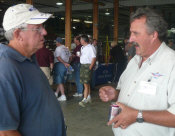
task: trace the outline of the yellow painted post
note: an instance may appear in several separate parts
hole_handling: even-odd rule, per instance
[[[108,61],[110,49],[109,45],[108,36],[106,36],[106,48],[105,59],[105,63],[109,62]]]

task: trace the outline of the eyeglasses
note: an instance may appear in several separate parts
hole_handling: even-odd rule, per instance
[[[26,31],[30,30],[33,31],[37,31],[38,33],[42,33],[42,30],[46,28],[43,26],[38,27],[40,28],[20,28],[21,30]]]

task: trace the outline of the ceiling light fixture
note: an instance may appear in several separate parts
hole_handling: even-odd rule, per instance
[[[64,17],[61,17],[61,20],[64,20]]]
[[[92,24],[92,21],[85,20],[84,23],[91,24]]]
[[[55,4],[59,6],[63,5],[63,2],[58,2]]]
[[[105,15],[110,15],[110,11],[109,13],[108,8],[105,13]]]
[[[78,19],[73,19],[73,22],[80,22],[80,20]]]

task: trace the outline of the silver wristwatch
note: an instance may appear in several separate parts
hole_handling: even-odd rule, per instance
[[[144,121],[142,113],[141,109],[140,111],[139,109],[138,114],[136,120],[138,123],[143,123]]]

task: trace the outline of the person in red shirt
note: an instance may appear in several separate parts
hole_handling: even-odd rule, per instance
[[[53,67],[53,63],[54,59],[53,54],[50,50],[45,47],[47,46],[43,46],[43,48],[39,49],[36,53],[36,57],[39,65],[41,69],[44,73],[48,79],[51,86],[53,83],[53,78],[51,72],[52,74]]]
[[[74,71],[75,76],[75,80],[77,91],[73,96],[76,97],[82,97],[83,95],[83,85],[84,84],[80,83],[80,51],[82,46],[80,42],[80,36],[76,36],[74,39],[74,43],[76,44],[76,47],[73,51],[73,55],[72,53],[73,59],[72,64]]]

